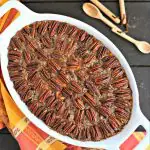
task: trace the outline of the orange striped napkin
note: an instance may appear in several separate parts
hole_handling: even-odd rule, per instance
[[[29,121],[25,116],[18,108],[9,94],[5,86],[0,72],[0,129],[1,129],[6,126],[14,137],[15,137],[18,142],[20,146],[21,150],[25,150],[29,148],[30,146],[30,150],[65,150],[63,149],[70,150],[85,150],[85,148],[82,148],[66,144],[63,143],[46,134]],[[132,150],[143,138],[145,134],[146,133],[140,132],[135,132],[121,145],[120,150]],[[2,33],[10,24],[13,21],[19,16],[19,12],[16,9],[12,8],[1,18],[0,19],[0,33]],[[0,0],[0,6],[7,1],[8,0]],[[150,150],[150,146],[146,149]]]

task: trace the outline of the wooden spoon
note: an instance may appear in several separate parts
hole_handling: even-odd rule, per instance
[[[107,8],[98,0],[90,0],[93,4],[97,6],[100,10],[112,20],[116,23],[119,24],[120,22],[119,16],[118,18],[113,12],[112,12]]]
[[[83,5],[83,9],[86,14],[91,17],[102,20],[102,21],[110,27],[111,27],[112,31],[113,32],[125,39],[129,41],[134,44],[135,44],[135,45],[141,52],[146,53],[150,53],[150,44],[144,41],[140,41],[136,40],[129,36],[125,33],[119,28],[106,18],[105,18],[97,7],[91,3],[84,3]]]

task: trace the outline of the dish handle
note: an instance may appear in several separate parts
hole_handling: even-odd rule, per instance
[[[15,26],[19,24],[20,23],[24,22],[24,19],[26,19],[30,16],[35,14],[37,13],[35,13],[26,7],[21,3],[18,1],[10,1],[6,2],[3,6],[0,7],[0,18],[8,11],[12,8],[14,8],[19,11],[20,14],[18,18],[13,21],[6,29],[5,31],[0,34],[0,44],[2,44],[3,40],[7,37],[7,33],[10,32],[11,34],[11,32],[14,27]]]
[[[145,117],[141,111],[140,109],[140,112],[138,116],[139,120],[139,125],[143,126],[145,128],[146,132],[146,134],[142,141],[140,141],[140,143],[133,149],[136,150],[140,150],[144,149],[142,150],[146,149],[146,147],[150,145],[150,121]]]

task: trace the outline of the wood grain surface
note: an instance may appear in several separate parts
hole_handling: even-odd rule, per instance
[[[137,83],[140,95],[140,104],[142,111],[146,117],[150,120],[150,64],[150,55],[145,55],[141,53],[137,50],[135,46],[122,39],[113,33],[112,33],[110,29],[101,22],[97,20],[90,18],[84,14],[81,8],[83,3],[88,0],[23,0],[23,3],[32,10],[39,13],[55,13],[70,16],[85,22],[94,27],[110,39],[120,50],[126,58],[130,65],[135,76]],[[129,24],[129,31],[130,35],[140,40],[145,40],[150,42],[150,29],[149,31],[150,23],[150,0],[126,0],[126,4],[128,20]],[[7,129],[0,130],[0,150],[19,150],[19,147],[17,143],[10,134]],[[119,16],[119,7],[118,0],[101,0],[102,3]],[[143,130],[142,128],[138,128],[139,131]]]

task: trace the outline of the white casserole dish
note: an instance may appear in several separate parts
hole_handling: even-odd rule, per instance
[[[53,137],[64,142],[75,145],[83,147],[96,148],[103,148],[113,150],[117,150],[122,143],[130,136],[139,125],[141,125],[146,129],[147,133],[146,137],[144,139],[135,149],[137,149],[141,150],[149,144],[150,134],[150,124],[149,122],[142,113],[139,106],[139,95],[135,79],[129,65],[124,57],[115,45],[106,37],[101,33],[92,27],[78,20],[68,17],[62,15],[54,14],[39,14],[34,12],[30,10],[18,1],[9,1],[1,7],[0,8],[0,17],[5,13],[11,8],[15,8],[20,11],[20,16],[3,32],[0,36],[0,47],[1,61],[2,73],[7,87],[12,97],[17,105],[20,109],[35,125],[48,134]],[[119,60],[121,64],[125,70],[128,77],[133,94],[133,108],[131,117],[128,123],[120,133],[114,136],[101,141],[95,142],[90,141],[88,142],[82,142],[60,134],[56,132],[51,129],[43,122],[35,116],[30,112],[25,104],[21,101],[20,97],[14,88],[7,69],[8,59],[7,55],[8,51],[7,48],[9,44],[10,40],[15,34],[16,32],[25,26],[32,23],[36,21],[40,21],[42,20],[56,20],[66,22],[76,26],[79,28],[83,29],[89,33],[89,34],[93,35],[98,39],[103,42],[104,45],[109,48],[112,52]]]

